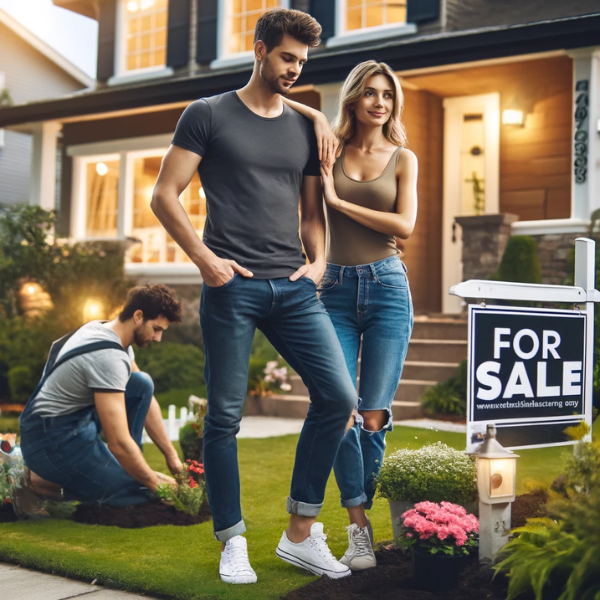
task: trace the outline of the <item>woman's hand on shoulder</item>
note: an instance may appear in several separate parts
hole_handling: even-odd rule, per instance
[[[323,192],[326,203],[333,208],[338,208],[341,202],[337,195],[335,188],[333,174],[333,165],[328,163],[321,162],[320,166],[323,185]]]
[[[325,115],[319,112],[314,119],[314,126],[319,152],[319,159],[322,164],[325,163],[333,165],[340,151],[338,139],[333,132],[330,124]]]

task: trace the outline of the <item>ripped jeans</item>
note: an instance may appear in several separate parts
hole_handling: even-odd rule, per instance
[[[320,297],[330,316],[344,351],[345,360],[353,382],[357,384],[357,367],[362,338],[358,409],[354,426],[348,430],[340,446],[334,465],[335,476],[340,490],[342,507],[349,508],[364,505],[365,509],[371,508],[374,494],[374,479],[379,472],[384,455],[386,432],[392,430],[391,406],[399,383],[413,325],[413,309],[404,263],[395,255],[371,264],[352,266],[328,265],[320,287]],[[381,430],[369,431],[365,426],[361,412],[383,410],[387,412],[387,422]]]

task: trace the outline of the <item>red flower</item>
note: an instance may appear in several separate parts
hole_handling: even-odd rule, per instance
[[[202,474],[204,473],[204,469],[202,464],[201,464],[196,461],[192,461],[188,459],[186,462],[190,463],[187,467],[187,472],[192,472],[198,474]]]
[[[198,485],[191,475],[189,478],[189,487],[193,489],[194,488],[198,486]]]
[[[11,504],[11,499],[7,497],[6,497],[3,504],[6,505]]]

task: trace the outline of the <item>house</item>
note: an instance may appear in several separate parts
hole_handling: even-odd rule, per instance
[[[0,9],[0,98],[0,105],[10,103],[18,105],[56,98],[92,87],[94,80],[29,31],[6,12]],[[41,202],[41,153],[44,149],[41,143],[45,132],[48,137],[50,130],[55,137],[58,131],[53,123],[36,122],[24,128],[13,127],[9,130],[0,129],[0,203]],[[49,179],[56,179],[57,167],[56,163],[51,172],[46,173],[47,183],[52,187],[46,189],[50,209],[55,207],[55,184]],[[36,151],[32,155],[32,146]]]
[[[53,0],[54,4],[99,20],[98,80],[94,89],[32,104],[26,97],[11,108],[0,110],[0,128],[39,133],[34,139],[34,154],[42,159],[32,167],[41,183],[38,203],[52,207],[51,184],[55,169],[55,149],[60,147],[62,180],[60,206],[62,233],[76,240],[136,238],[127,254],[126,272],[134,277],[180,286],[200,283],[198,271],[161,227],[149,208],[153,185],[178,118],[188,102],[243,86],[252,70],[253,25],[264,11],[277,5],[310,11],[323,26],[323,44],[313,51],[292,97],[333,115],[340,84],[354,65],[369,58],[385,61],[399,73],[406,97],[405,120],[410,147],[420,159],[418,227],[404,249],[416,313],[458,313],[461,304],[446,291],[462,278],[461,226],[454,219],[474,215],[515,214],[512,232],[537,236],[540,244],[545,281],[554,280],[558,258],[564,262],[574,238],[586,232],[591,211],[600,206],[600,7],[597,0],[380,0]],[[200,180],[194,180],[181,199],[199,235],[205,220],[205,200]]]

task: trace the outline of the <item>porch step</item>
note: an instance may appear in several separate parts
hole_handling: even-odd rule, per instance
[[[305,418],[307,413],[310,402],[308,396],[287,394],[289,395],[271,395],[260,398],[249,396],[247,398],[247,414],[251,416],[267,416],[287,418]],[[420,403],[415,401],[395,400],[392,404],[392,411],[394,420],[403,420],[417,417],[421,414]]]
[[[416,316],[414,320],[412,339],[457,340],[466,340],[468,335],[468,321],[454,318],[435,318]]]
[[[440,370],[440,372],[449,373],[447,377],[445,376],[439,379],[432,379],[434,380],[411,378],[405,377],[406,371],[406,367],[395,395],[395,399],[401,401],[418,401],[426,389],[434,385],[439,381],[447,378],[453,376],[456,370],[456,365],[450,365],[450,368]],[[292,388],[289,396],[309,396],[308,391],[299,375],[295,374],[290,377],[290,383]],[[359,380],[359,388],[360,386],[360,378]]]
[[[456,364],[457,362],[467,358],[468,343],[466,339],[460,340],[417,339],[411,338],[409,345],[406,360],[420,362],[428,361],[450,363]]]
[[[402,373],[402,378],[413,379],[432,380],[436,382],[443,381],[455,375],[458,367],[459,363],[434,362],[426,361],[405,361]]]

